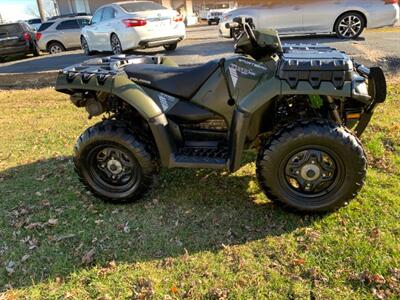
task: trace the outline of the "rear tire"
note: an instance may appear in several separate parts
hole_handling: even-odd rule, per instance
[[[154,176],[158,171],[158,165],[157,161],[146,148],[140,140],[124,122],[106,120],[95,125],[87,129],[79,138],[74,150],[75,154],[74,159],[75,169],[80,179],[90,191],[102,199],[116,203],[124,203],[139,199],[153,184]]]
[[[53,41],[55,42],[51,42],[47,47],[47,51],[51,54],[55,54],[63,52],[66,50],[64,46],[59,42]]]
[[[94,54],[94,52],[92,51],[90,51],[89,45],[85,37],[83,36],[81,36],[81,47],[84,52],[84,54],[90,56]]]
[[[174,44],[169,44],[162,46],[166,49],[165,50],[169,51],[173,51],[176,50],[178,43],[172,43]]]
[[[294,123],[284,127],[269,138],[260,149],[257,161],[257,177],[261,187],[268,198],[294,210],[305,212],[325,212],[334,210],[339,208],[355,197],[364,184],[366,174],[367,162],[365,153],[358,139],[343,127],[327,121],[315,120]]]
[[[114,55],[118,55],[123,53],[122,46],[120,41],[117,35],[113,33],[110,37],[110,41],[112,52]]]
[[[33,47],[34,47],[33,51],[33,55],[36,56],[36,57],[41,55],[40,49],[39,48],[36,42],[33,42]]]
[[[356,12],[348,12],[339,17],[336,22],[334,28],[336,34],[339,38],[344,39],[355,39],[360,36],[366,26],[366,22],[364,16]]]

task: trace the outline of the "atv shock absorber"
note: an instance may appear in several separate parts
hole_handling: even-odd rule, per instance
[[[342,124],[342,120],[338,111],[337,106],[334,100],[331,96],[327,96],[326,98],[329,105],[329,109],[332,117],[335,121],[336,123],[341,124]]]

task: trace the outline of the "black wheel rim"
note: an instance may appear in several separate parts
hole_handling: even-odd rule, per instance
[[[137,188],[141,179],[141,170],[136,158],[125,149],[120,146],[109,144],[111,145],[100,145],[93,148],[88,154],[87,160],[89,164],[88,168],[90,179],[101,189],[108,192],[122,194],[133,190]]]
[[[116,35],[112,35],[111,39],[111,43],[112,51],[114,54],[121,54],[122,52],[122,48],[119,40],[117,36]]]
[[[280,170],[280,181],[284,186],[288,188],[292,196],[309,199],[311,201],[314,199],[320,199],[333,191],[338,189],[343,181],[344,175],[344,170],[343,163],[339,156],[328,148],[318,146],[314,146],[296,150],[289,154],[284,161]]]

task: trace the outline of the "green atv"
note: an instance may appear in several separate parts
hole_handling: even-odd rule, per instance
[[[94,194],[103,199],[114,202],[126,202],[140,198],[151,186],[160,167],[228,169],[232,173],[240,168],[243,150],[257,148],[257,180],[268,198],[294,210],[310,212],[321,212],[337,209],[356,196],[365,182],[367,163],[365,153],[358,138],[369,123],[376,105],[386,100],[386,80],[380,68],[367,68],[354,62],[345,54],[328,47],[301,44],[282,46],[276,31],[255,31],[248,23],[238,20],[228,26],[243,28],[235,47],[236,55],[192,67],[180,67],[167,57],[157,56],[129,56],[121,55],[94,59],[67,68],[59,73],[56,85],[58,91],[69,94],[74,105],[85,108],[90,117],[104,115],[103,121],[87,129],[79,138],[75,147],[74,164],[80,179]]]

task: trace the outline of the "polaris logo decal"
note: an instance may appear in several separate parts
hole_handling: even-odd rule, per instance
[[[234,88],[235,86],[236,88],[237,80],[238,82],[237,66],[233,64],[232,63],[229,67],[229,71]]]
[[[128,78],[132,81],[138,82],[139,83],[143,83],[149,85],[151,85],[151,82],[143,79],[132,77]]]
[[[229,71],[234,88],[235,87],[236,87],[239,77],[239,75],[245,77],[257,77],[256,73],[253,72],[253,71],[246,68],[244,68],[235,64],[230,64],[229,67]]]
[[[158,97],[158,99],[162,107],[162,110],[165,112],[174,104],[175,100],[175,98],[171,96],[164,94],[159,94]]]
[[[243,59],[239,59],[238,61],[244,64],[246,64],[254,68],[260,69],[262,71],[268,71],[268,68],[259,64],[258,64],[254,62],[248,61]]]

